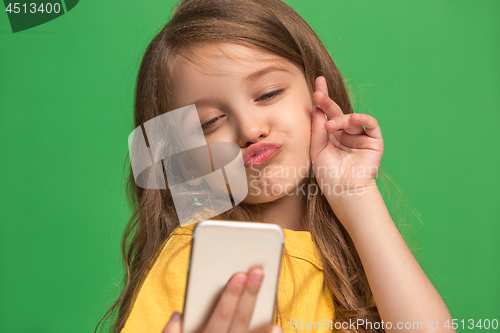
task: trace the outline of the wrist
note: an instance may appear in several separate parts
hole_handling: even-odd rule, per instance
[[[366,184],[357,184],[355,185],[348,182],[344,185],[336,184],[332,186],[327,185],[322,187],[322,191],[325,196],[329,202],[333,209],[342,209],[345,204],[353,205],[360,204],[365,200],[376,195],[381,194],[375,181],[375,180],[367,182]]]
[[[352,193],[343,195],[335,196],[330,195],[326,197],[332,209],[339,220],[349,233],[349,234],[357,228],[362,228],[372,220],[377,220],[377,216],[388,214],[383,198],[377,186],[377,185],[365,187],[356,193]]]

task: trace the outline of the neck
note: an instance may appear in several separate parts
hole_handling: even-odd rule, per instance
[[[273,223],[279,225],[281,228],[299,231],[304,230],[301,223],[303,216],[300,197],[297,193],[293,195],[286,195],[279,199],[266,203],[258,204],[259,212],[259,221],[267,223]]]

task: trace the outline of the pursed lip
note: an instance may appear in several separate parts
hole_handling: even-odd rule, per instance
[[[264,162],[280,150],[281,145],[276,143],[257,143],[259,144],[254,144],[250,146],[244,154],[243,159],[245,167],[248,167],[260,164]],[[260,156],[264,157],[262,159],[256,160]]]

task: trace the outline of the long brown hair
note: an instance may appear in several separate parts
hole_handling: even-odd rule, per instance
[[[352,107],[343,77],[323,44],[316,34],[295,10],[280,0],[184,0],[177,5],[169,21],[150,43],[141,62],[136,85],[134,116],[135,127],[172,109],[172,87],[173,59],[183,50],[188,50],[190,46],[206,43],[229,42],[252,47],[278,55],[291,61],[302,69],[312,96],[315,78],[322,75],[326,78],[329,95],[341,108],[344,113],[352,113]],[[377,308],[372,306],[373,298],[360,258],[349,235],[335,215],[325,197],[320,194],[303,198],[304,227],[310,232],[323,260],[325,282],[333,296],[335,311],[335,321],[343,322],[353,318],[363,318],[373,322],[380,320]],[[134,299],[134,293],[142,282],[142,278],[154,259],[160,247],[179,224],[170,191],[142,189],[137,186],[130,170],[127,186],[129,198],[134,211],[124,232],[121,248],[125,266],[124,290],[104,318],[119,309],[111,331],[118,332],[123,328]],[[218,217],[227,220],[258,221],[258,212],[255,206],[241,204]],[[311,172],[304,181],[307,188],[318,185]]]

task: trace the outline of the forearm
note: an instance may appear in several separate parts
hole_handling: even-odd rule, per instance
[[[339,198],[327,197],[337,216],[352,238],[360,257],[381,317],[384,322],[391,322],[393,327],[399,322],[422,322],[422,327],[414,330],[421,332],[428,330],[429,320],[434,323],[437,319],[439,323],[439,330],[431,330],[434,332],[447,329],[443,327],[444,323],[451,318],[448,310],[444,302],[415,259],[395,225],[377,188],[373,186],[363,194]]]

